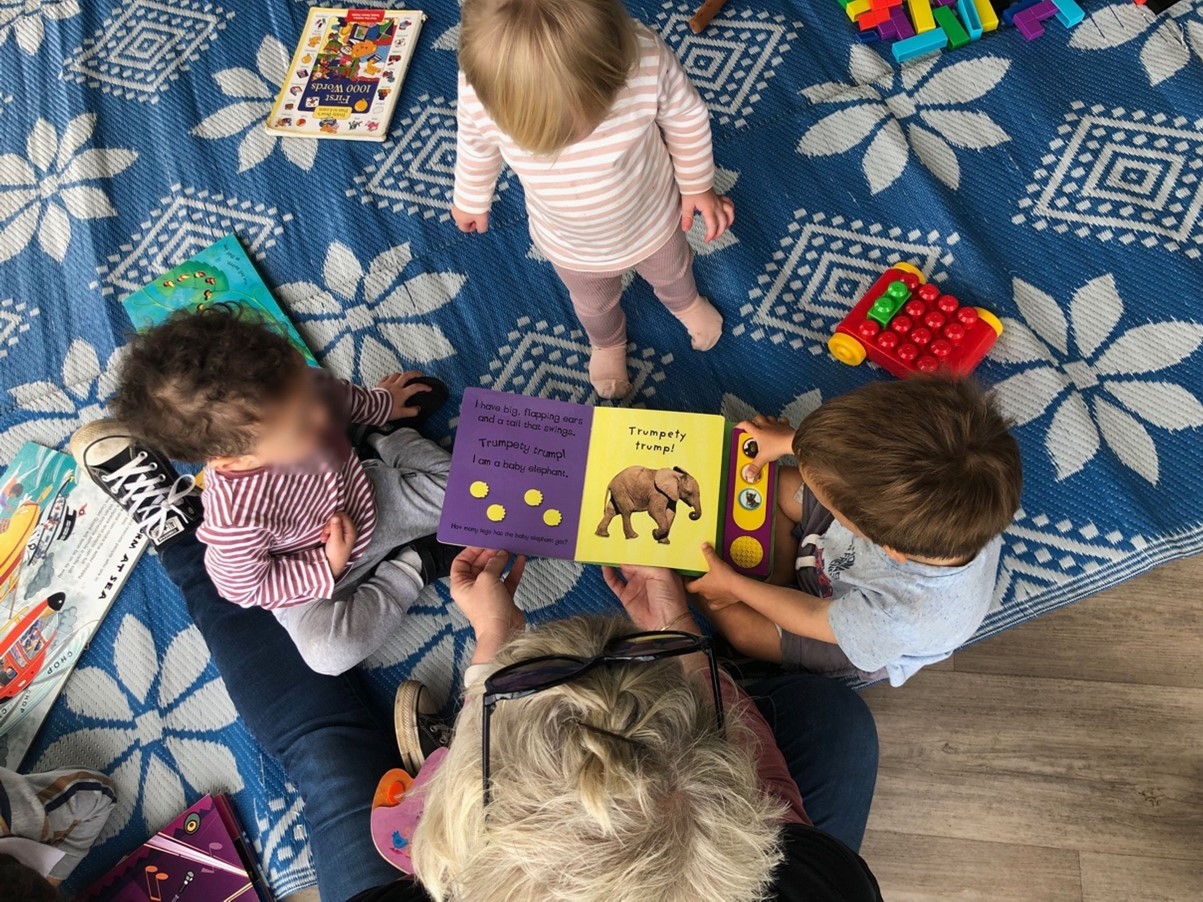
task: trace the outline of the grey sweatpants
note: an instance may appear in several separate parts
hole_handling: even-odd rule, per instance
[[[337,588],[333,597],[273,610],[311,669],[323,674],[338,675],[354,667],[378,649],[399,626],[410,605],[424,587],[419,556],[404,547],[416,539],[436,532],[451,462],[449,453],[411,429],[400,429],[388,436],[372,435],[367,441],[382,458],[363,462],[374,490],[377,521],[370,543]]]

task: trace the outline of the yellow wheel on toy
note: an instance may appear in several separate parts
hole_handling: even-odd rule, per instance
[[[900,262],[893,264],[892,268],[902,270],[911,273],[917,277],[920,284],[924,284],[926,280],[922,272],[915,266],[907,262]]]
[[[836,333],[828,342],[829,351],[839,361],[850,366],[856,366],[862,363],[866,357],[866,351],[861,342],[849,335],[842,333]]]
[[[997,336],[1001,336],[1004,330],[1003,324],[995,314],[981,307],[974,308],[980,319],[985,322],[993,329]]]

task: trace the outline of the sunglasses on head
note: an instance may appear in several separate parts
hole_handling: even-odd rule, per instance
[[[601,654],[588,658],[563,655],[548,655],[516,662],[500,669],[485,680],[482,710],[482,772],[484,805],[488,807],[491,797],[490,764],[490,723],[493,711],[498,702],[526,697],[580,678],[597,667],[617,664],[644,663],[701,652],[705,653],[708,659],[718,730],[724,730],[724,718],[718,669],[711,642],[707,637],[680,631],[649,631],[616,638],[607,643]]]

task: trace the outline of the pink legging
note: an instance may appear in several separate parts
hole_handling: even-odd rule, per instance
[[[626,319],[621,305],[622,277],[632,269],[651,285],[656,296],[669,311],[678,314],[692,305],[699,297],[692,271],[693,253],[682,231],[678,230],[658,250],[631,268],[604,272],[580,272],[555,265],[555,270],[567,288],[576,313],[593,347],[610,348],[626,344]]]

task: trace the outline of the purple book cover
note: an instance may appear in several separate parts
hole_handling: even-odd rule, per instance
[[[271,899],[253,863],[239,852],[245,849],[240,830],[224,796],[206,795],[123,860],[107,875],[78,897],[78,902],[258,902]]]
[[[569,559],[574,556],[593,415],[591,406],[472,388],[464,392],[445,503],[438,532],[440,540],[451,544],[506,548],[514,552]]]

